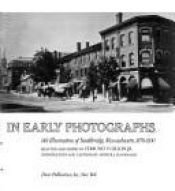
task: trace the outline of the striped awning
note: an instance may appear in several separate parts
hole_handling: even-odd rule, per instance
[[[169,90],[170,88],[170,86],[163,78],[159,77],[158,80],[159,89],[164,90]]]

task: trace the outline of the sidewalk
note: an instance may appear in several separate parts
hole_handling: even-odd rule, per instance
[[[157,103],[152,101],[148,101],[144,102],[138,101],[133,102],[129,101],[113,101],[110,103],[109,102],[108,98],[104,98],[102,95],[98,95],[97,100],[96,98],[95,103],[100,103],[112,104],[127,105],[127,104],[135,106],[133,105],[142,105],[150,107],[173,107],[174,105],[170,103]],[[83,100],[83,98],[79,98],[78,96],[75,96],[73,97],[69,100],[68,101],[82,102],[86,103],[91,102],[91,103],[93,102],[92,97],[88,98],[87,98]]]

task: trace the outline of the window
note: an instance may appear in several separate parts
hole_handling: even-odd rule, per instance
[[[80,72],[81,72],[80,75],[83,76],[83,69],[81,69]]]
[[[134,44],[134,32],[130,31],[132,32],[129,32],[129,37],[128,35],[129,40],[128,38],[129,41],[130,46],[132,44]]]
[[[164,43],[168,44],[169,42],[170,44],[170,35],[168,30],[165,30],[164,33]]]
[[[88,73],[88,68],[85,68],[84,71],[86,77]]]
[[[146,64],[150,63],[150,52],[148,51],[144,51],[144,53],[143,51],[141,55],[142,63]]]
[[[126,57],[127,56],[123,55],[121,57],[121,67],[126,67]]]
[[[112,51],[115,47],[115,37],[112,37],[111,41],[111,45]]]
[[[156,54],[156,59],[159,60],[160,60],[162,56],[162,52],[161,51],[157,51]]]
[[[86,61],[90,60],[89,59],[89,55],[87,53],[86,57]]]
[[[120,37],[120,45],[121,47],[125,46],[125,35],[123,33]]]
[[[129,56],[129,60],[130,66],[133,66],[134,64],[134,53],[130,53]]]
[[[95,52],[95,59],[99,58],[98,57],[97,52]]]
[[[87,63],[86,62],[86,55],[84,55],[83,58],[83,64]]]
[[[109,41],[107,40],[104,41],[105,50],[108,51],[109,49]]]
[[[161,33],[160,29],[157,29],[156,32],[156,36],[158,44],[159,43],[161,42]]]
[[[151,37],[150,30],[148,29],[142,29],[141,34],[141,41],[144,42],[151,42]]]
[[[169,62],[171,57],[171,55],[170,51],[165,51],[164,53],[165,59],[168,63]]]
[[[89,62],[91,60],[91,56],[89,52]]]

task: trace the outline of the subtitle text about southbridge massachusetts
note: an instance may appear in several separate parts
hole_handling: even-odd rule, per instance
[[[147,149],[151,148],[156,142],[156,136],[157,130],[155,122],[136,122],[132,123],[128,122],[125,123],[121,122],[67,122],[68,123],[60,122],[52,122],[48,123],[44,122],[39,123],[37,122],[30,122],[20,123],[9,122],[7,125],[7,133],[41,133],[42,135],[40,139],[41,146],[40,149],[40,157],[45,160],[46,158],[60,160],[58,159],[63,159],[67,160],[72,159],[76,160],[91,159],[108,159],[115,160],[123,158],[135,158],[139,156],[140,152],[140,148]],[[70,171],[62,172],[58,170],[52,171],[41,171],[41,177],[70,177],[95,177],[98,175],[97,170],[86,171]]]

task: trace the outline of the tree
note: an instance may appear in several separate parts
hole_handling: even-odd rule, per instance
[[[56,70],[57,64],[53,55],[52,52],[51,52],[46,49],[41,48],[41,50],[37,51],[34,56],[34,65],[32,69],[33,76],[35,81],[38,82],[46,82],[46,83],[51,81],[55,79],[56,77]]]
[[[104,86],[104,96],[106,96],[106,89],[107,91],[110,83],[110,82],[114,82],[116,81],[118,76],[120,72],[119,67],[119,65],[113,57],[111,57],[108,59],[104,57],[103,57],[99,63],[98,64],[98,68],[99,84],[102,84],[100,85]]]
[[[93,101],[95,101],[95,90],[97,89],[98,85],[98,71],[97,66],[93,63],[95,62],[91,62],[90,64],[89,71],[87,77],[88,86],[89,86],[91,93],[92,91],[93,97]]]

